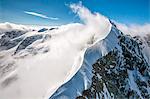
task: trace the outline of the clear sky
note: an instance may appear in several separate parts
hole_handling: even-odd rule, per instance
[[[10,22],[24,24],[30,24],[49,25],[57,25],[70,23],[74,22],[78,22],[80,21],[78,17],[73,13],[67,5],[71,3],[77,3],[80,1],[82,1],[82,4],[86,7],[93,12],[98,12],[106,16],[111,19],[115,20],[115,21],[127,24],[139,24],[150,23],[150,0],[4,0],[0,0],[0,22]]]

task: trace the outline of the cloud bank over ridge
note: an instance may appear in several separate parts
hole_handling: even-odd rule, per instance
[[[120,29],[123,33],[128,34],[134,36],[138,35],[141,36],[147,36],[145,35],[150,34],[150,24],[149,23],[142,25],[136,24],[132,24],[128,25],[120,23],[115,22],[116,26],[117,24],[118,29]]]

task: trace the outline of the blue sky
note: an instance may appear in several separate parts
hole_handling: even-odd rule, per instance
[[[78,22],[80,21],[78,17],[73,13],[67,5],[71,4],[72,3],[77,3],[80,1],[82,1],[82,4],[86,7],[93,12],[98,12],[102,14],[115,21],[127,24],[139,24],[150,23],[150,0],[4,0],[0,0],[0,22],[9,22],[25,24],[30,24],[49,25],[57,25],[66,24],[74,22]]]

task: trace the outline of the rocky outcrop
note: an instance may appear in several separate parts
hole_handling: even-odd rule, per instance
[[[100,58],[91,66],[93,67],[92,72],[93,73],[92,82],[89,88],[83,91],[82,90],[82,95],[78,96],[77,99],[102,99],[106,98],[111,99],[115,98],[116,99],[134,99],[132,98],[141,99],[146,99],[150,98],[150,92],[149,94],[150,88],[149,89],[150,83],[150,73],[149,75],[150,69],[149,65],[146,61],[143,55],[141,50],[142,50],[139,45],[132,37],[123,35],[119,35],[121,36],[118,36],[119,44],[121,48],[121,50],[119,50],[116,48],[111,51],[106,55],[101,58]]]

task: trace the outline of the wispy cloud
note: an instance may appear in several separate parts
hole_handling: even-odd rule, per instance
[[[123,33],[132,35],[133,36],[139,35],[140,36],[144,36],[148,34],[150,34],[150,24],[146,23],[148,24],[145,23],[144,25],[136,24],[132,24],[132,23],[128,25],[116,22],[115,23],[117,26]]]
[[[47,19],[54,20],[58,20],[60,18],[54,17],[49,17],[45,15],[39,13],[27,11],[24,11],[24,13],[31,15],[36,16]]]

